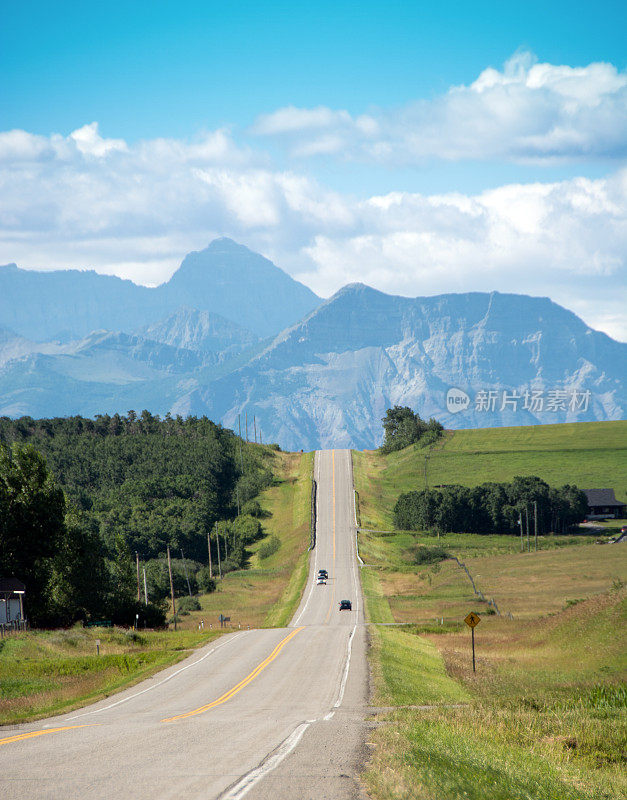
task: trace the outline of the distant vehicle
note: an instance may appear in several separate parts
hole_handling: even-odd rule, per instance
[[[349,600],[341,600],[339,604],[339,610],[352,610],[352,602]]]
[[[326,585],[327,582],[325,578],[321,576],[320,575],[317,579],[316,584],[319,585]]]
[[[318,572],[318,577],[322,577],[326,579],[328,578],[328,572],[324,569],[320,569]]]

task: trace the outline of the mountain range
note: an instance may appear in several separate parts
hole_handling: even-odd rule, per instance
[[[147,408],[154,413],[206,415],[232,428],[247,417],[265,441],[277,441],[283,448],[374,447],[382,441],[381,417],[391,405],[409,405],[425,418],[434,416],[450,428],[533,424],[566,421],[624,418],[627,346],[589,327],[575,315],[546,298],[496,293],[470,293],[411,298],[390,296],[359,283],[346,286],[325,302],[263,257],[228,239],[217,239],[203,251],[189,254],[168,282],[152,289],[116,278],[78,271],[35,272],[9,265],[0,269],[0,414],[12,416],[92,415]]]

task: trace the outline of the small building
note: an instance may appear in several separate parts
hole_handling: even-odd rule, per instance
[[[616,499],[613,489],[606,488],[604,489],[596,489],[584,490],[587,498],[588,506],[587,519],[614,518],[624,518],[627,510],[627,504],[621,502]]]
[[[0,625],[24,621],[23,604],[23,599],[25,592],[25,585],[19,580],[15,578],[0,578]]]

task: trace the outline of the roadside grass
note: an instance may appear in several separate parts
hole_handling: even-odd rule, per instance
[[[186,631],[129,631],[118,628],[84,628],[77,626],[68,630],[30,631],[9,636],[0,641],[0,724],[13,724],[62,713],[98,700],[144,679],[187,656],[192,648],[206,644],[216,637],[217,633]],[[100,640],[100,655],[96,654],[96,641]]]
[[[287,624],[297,607],[306,582],[309,539],[311,478],[314,453],[291,453],[277,452],[273,467],[276,478],[274,485],[263,491],[258,499],[267,516],[261,520],[266,537],[251,546],[250,568],[228,573],[217,584],[216,592],[199,596],[201,609],[180,618],[179,627],[189,630],[196,629],[203,619],[205,630],[219,626],[219,615],[230,617],[229,628],[281,627]],[[271,536],[276,536],[280,542],[279,548],[267,558],[259,558],[258,549]]]
[[[376,718],[382,724],[370,735],[374,754],[363,776],[369,795],[378,800],[417,798],[445,800],[462,797],[500,800],[618,798],[627,792],[624,745],[627,735],[627,686],[624,682],[626,665],[623,642],[616,632],[625,629],[627,591],[617,588],[541,620],[516,623],[500,619],[477,628],[478,651],[477,674],[472,673],[469,632],[417,637],[406,629],[377,628],[372,635],[374,699],[377,704],[431,706],[426,708],[403,708]]]
[[[393,522],[393,508],[400,493],[424,487],[425,456],[428,456],[428,486],[447,484],[474,485],[488,481],[508,481],[517,475],[537,475],[552,485],[575,484],[581,488],[614,488],[617,498],[624,499],[627,493],[627,421],[613,421],[505,428],[447,431],[443,439],[433,448],[421,448],[415,445],[385,456],[377,451],[353,452],[355,481],[359,494],[361,523],[365,528],[391,530]]]

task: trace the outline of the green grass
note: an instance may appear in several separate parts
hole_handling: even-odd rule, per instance
[[[360,553],[368,566],[361,569],[369,621],[404,622],[404,627],[371,627],[371,655],[375,702],[399,706],[398,710],[378,718],[382,724],[370,735],[374,753],[363,778],[372,800],[399,798],[501,800],[587,800],[627,796],[624,743],[627,738],[627,660],[621,633],[626,623],[627,546],[594,544],[612,535],[620,523],[612,520],[599,534],[539,537],[539,552],[521,553],[518,537],[449,534],[438,539],[418,532],[360,533]],[[449,483],[472,485],[490,480],[507,481],[516,475],[535,474],[555,485],[574,482],[582,488],[614,488],[619,499],[627,495],[627,423],[583,424],[454,432],[430,453],[429,485]],[[424,451],[413,447],[385,456],[375,452],[354,453],[354,471],[363,527],[390,532],[393,507],[399,493],[424,485]],[[420,565],[411,562],[416,547],[440,546],[465,562],[486,599],[494,596],[503,614],[511,610],[515,619],[487,615],[488,606],[475,596],[469,579],[454,561]],[[461,621],[470,609],[482,614],[476,633],[477,673],[472,673],[469,629]]]
[[[218,633],[186,631],[136,632],[119,629],[84,629],[78,626],[69,630],[47,631],[31,631],[10,636],[0,641],[0,724],[16,723],[61,713],[102,698],[144,679],[187,656],[191,649],[210,642]],[[100,655],[96,653],[96,640],[100,640]]]
[[[575,484],[581,488],[613,488],[619,500],[627,498],[627,421],[618,421],[452,431],[446,432],[444,439],[429,451],[415,445],[385,456],[376,451],[354,452],[353,459],[356,487],[359,491],[361,522],[365,528],[392,529],[393,507],[400,493],[424,487],[425,456],[429,453],[427,479],[430,487],[440,484],[458,484],[470,486],[489,481],[510,481],[515,475],[537,475],[552,485]]]
[[[472,674],[468,632],[432,636],[430,643],[404,629],[377,629],[373,634],[375,701],[399,706],[426,705],[430,708],[406,708],[378,717],[383,724],[372,733],[373,757],[363,777],[371,798],[417,798],[445,800],[462,797],[471,798],[577,800],[625,796],[627,781],[623,768],[627,721],[624,648],[616,632],[624,629],[627,618],[624,588],[606,593],[543,620],[517,624],[515,628],[501,620],[486,633],[478,629],[478,672]]]

